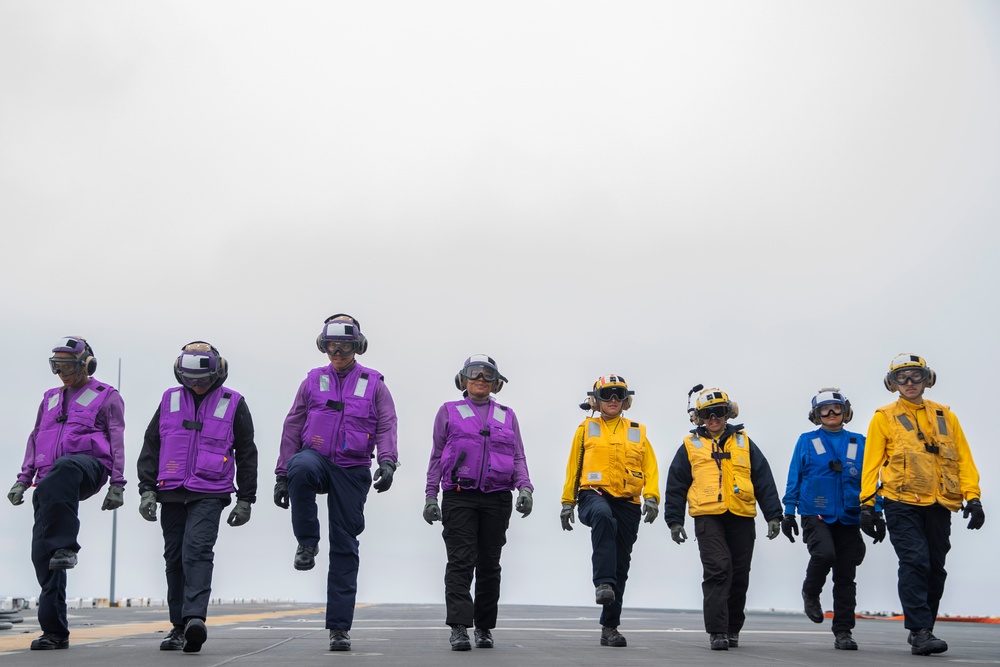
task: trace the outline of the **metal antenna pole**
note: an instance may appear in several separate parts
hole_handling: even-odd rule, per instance
[[[111,512],[113,518],[112,529],[111,556],[109,606],[113,607],[117,606],[115,595],[116,561],[117,522],[117,508]],[[122,361],[119,357],[118,370],[118,379],[116,387],[120,392],[121,389],[121,383]]]

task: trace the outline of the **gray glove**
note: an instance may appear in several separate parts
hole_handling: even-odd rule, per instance
[[[124,503],[123,495],[124,491],[123,487],[110,486],[101,507],[102,511],[119,509]]]
[[[770,541],[774,539],[779,535],[781,531],[781,519],[773,519],[767,522],[767,537]]]
[[[658,507],[655,498],[651,497],[647,497],[644,501],[641,511],[645,516],[644,521],[646,523],[654,523],[659,513]]]
[[[684,543],[687,539],[686,532],[681,524],[673,524],[669,526],[671,534],[671,538],[675,543],[680,544]]]
[[[234,508],[229,515],[227,522],[229,525],[234,527],[241,526],[249,522],[251,515],[251,502],[244,500],[238,500]]]
[[[24,494],[28,487],[24,484],[20,482],[16,482],[11,488],[10,492],[7,495],[8,500],[15,506],[23,504],[24,500],[23,499]]]
[[[528,488],[523,488],[519,490],[519,494],[515,503],[515,510],[521,514],[522,518],[526,517],[531,513],[533,505],[532,491]]]
[[[152,522],[157,521],[157,495],[155,491],[146,491],[141,493],[139,512],[142,517],[146,520]]]
[[[436,498],[430,497],[425,500],[423,512],[423,517],[426,522],[431,525],[436,521],[442,521],[442,514]]]
[[[287,476],[276,475],[276,481],[273,494],[274,503],[279,507],[285,509],[289,509],[288,482]]]
[[[561,523],[563,531],[572,531],[573,529],[571,524],[575,523],[574,512],[574,506],[570,504],[563,504],[560,516]]]
[[[379,494],[390,489],[392,484],[394,471],[397,467],[396,463],[386,460],[380,462],[373,476],[373,486]]]

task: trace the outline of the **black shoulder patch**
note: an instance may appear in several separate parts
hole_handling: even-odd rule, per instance
[[[640,426],[639,423],[635,422],[630,422],[631,427],[637,428]]]

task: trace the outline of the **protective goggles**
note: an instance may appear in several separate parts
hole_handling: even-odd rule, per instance
[[[488,382],[493,382],[499,379],[499,374],[495,368],[481,364],[473,364],[463,368],[461,374],[466,378],[470,380],[474,380],[481,377]]]
[[[594,392],[598,400],[605,402],[609,401],[613,399],[618,401],[623,402],[627,396],[628,392],[626,388],[621,386],[608,386],[606,387],[601,387]]]
[[[211,375],[205,375],[198,377],[194,377],[182,374],[180,374],[181,382],[184,386],[192,389],[210,387],[215,382],[215,377]]]
[[[52,357],[48,360],[52,374],[73,375],[82,367],[83,361],[78,359],[61,357]]]
[[[713,407],[702,408],[697,411],[698,416],[701,420],[706,421],[714,417],[721,419],[725,419],[729,412],[729,406],[724,405],[711,406]]]
[[[837,404],[821,406],[816,410],[821,418],[826,418],[832,415],[837,416],[843,415],[844,411],[843,406]]]
[[[339,353],[346,355],[356,351],[356,341],[327,341],[325,344],[325,348],[328,354],[333,355]]]
[[[904,385],[911,382],[915,384],[920,383],[926,380],[929,374],[926,369],[920,368],[910,368],[897,370],[891,373],[891,378],[894,383],[898,385]]]

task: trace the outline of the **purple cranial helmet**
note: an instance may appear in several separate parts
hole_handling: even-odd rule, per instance
[[[228,366],[226,361],[211,344],[201,341],[195,341],[184,346],[174,365],[174,374],[177,381],[189,388],[211,386],[220,380],[224,381],[228,375]]]
[[[351,352],[361,355],[367,350],[368,342],[361,330],[360,322],[351,316],[343,313],[339,313],[329,317],[325,320],[323,328],[316,340],[317,348],[327,354],[331,354],[339,350],[347,354]],[[351,344],[351,349],[345,352],[344,343]]]
[[[469,380],[474,379],[482,375],[485,380],[492,383],[491,391],[496,394],[501,390],[504,383],[508,381],[499,371],[496,363],[493,358],[483,354],[469,356],[465,361],[463,367],[455,377],[455,384],[458,389],[465,391]]]
[[[65,336],[59,340],[52,350],[53,355],[59,352],[72,354],[76,361],[53,356],[49,359],[50,369],[54,375],[61,370],[69,371],[70,366],[74,366],[73,373],[80,368],[84,368],[88,375],[92,376],[96,372],[97,362],[92,349],[85,339],[79,336]]]

